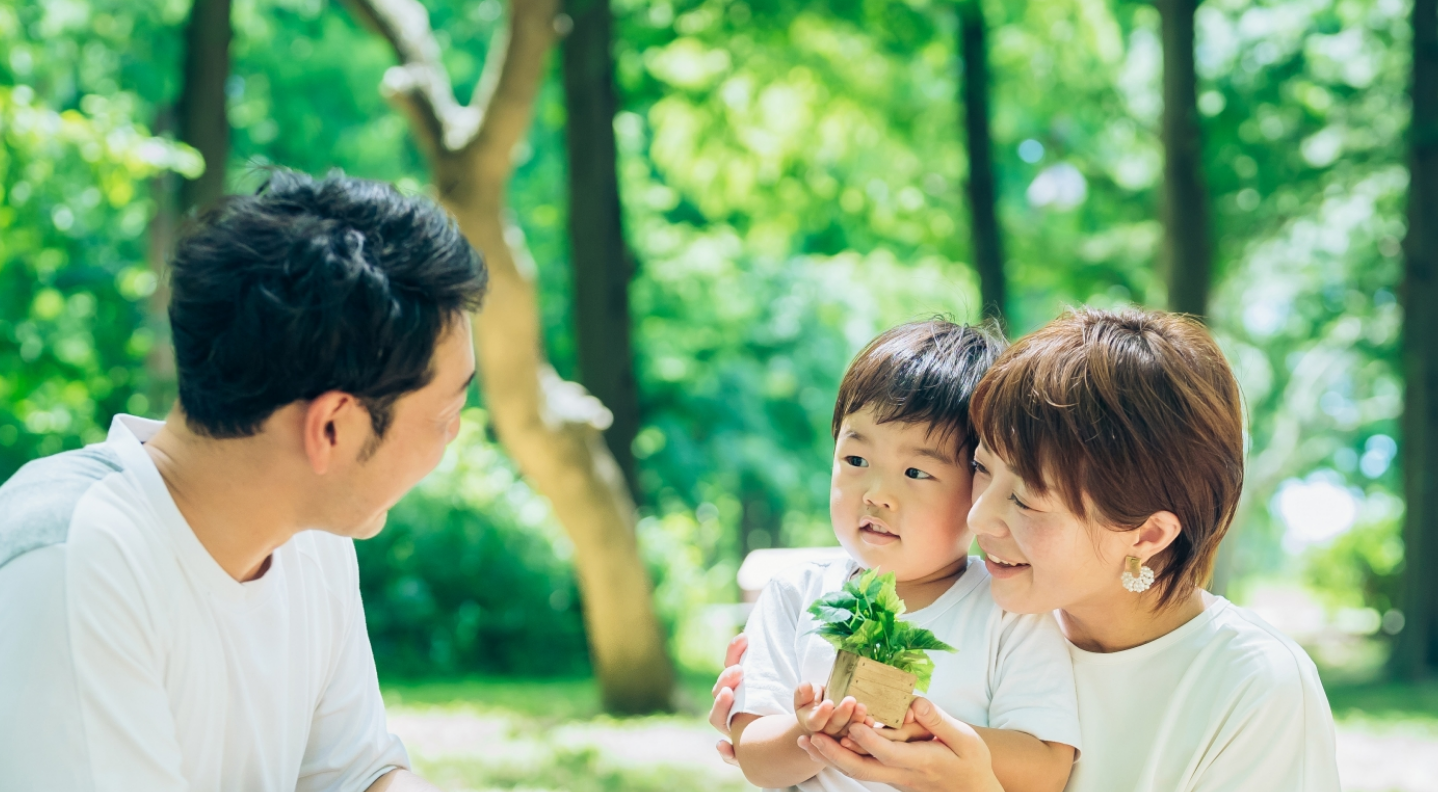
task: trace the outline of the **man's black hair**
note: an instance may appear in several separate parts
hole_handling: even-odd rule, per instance
[[[443,332],[466,311],[477,309],[485,292],[488,271],[446,212],[427,199],[402,195],[389,185],[345,176],[337,171],[322,179],[277,169],[253,196],[234,196],[202,216],[180,239],[172,262],[169,313],[175,349],[180,404],[192,431],[218,439],[253,436],[278,408],[335,390],[354,395],[368,411],[377,438],[384,435],[397,398],[424,386],[433,378],[432,355]]]

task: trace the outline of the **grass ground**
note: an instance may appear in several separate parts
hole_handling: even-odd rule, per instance
[[[739,792],[752,789],[735,769],[720,762],[712,747],[717,738],[704,721],[711,679],[693,676],[682,681],[679,711],[674,714],[620,719],[602,714],[597,686],[592,679],[545,679],[475,678],[449,681],[387,682],[383,687],[393,729],[404,739],[418,772],[450,792]],[[1438,681],[1415,685],[1380,682],[1329,685],[1328,694],[1338,726],[1338,760],[1346,792],[1438,792]]]
[[[1344,727],[1377,733],[1406,733],[1414,736],[1438,739],[1438,680],[1415,684],[1388,682],[1378,682],[1350,685],[1330,685],[1326,688],[1336,721]]]
[[[446,790],[549,792],[737,792],[752,789],[735,769],[722,763],[712,748],[717,738],[704,721],[710,681],[690,677],[681,684],[679,711],[673,714],[619,719],[602,714],[597,684],[591,679],[530,680],[499,678],[476,678],[450,681],[393,681],[382,685],[392,728],[407,743],[416,771]]]

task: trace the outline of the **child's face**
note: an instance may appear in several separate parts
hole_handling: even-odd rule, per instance
[[[899,582],[924,581],[966,555],[970,539],[965,517],[971,505],[971,475],[966,454],[922,424],[878,423],[872,410],[867,408],[845,417],[837,439],[831,485],[831,518],[837,538],[848,552],[866,567],[894,573]]]

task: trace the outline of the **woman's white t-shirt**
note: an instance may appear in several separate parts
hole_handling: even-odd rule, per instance
[[[1084,750],[1066,788],[1067,792],[1338,792],[1333,719],[1314,664],[1300,647],[1252,613],[1221,598],[1210,597],[1205,612],[1173,632],[1145,645],[1114,653],[1093,653],[1070,645],[1077,688]]]
[[[957,648],[958,652],[930,652],[935,667],[927,697],[945,711],[973,725],[1022,731],[1044,740],[1082,748],[1072,676],[1066,644],[1052,615],[1017,615],[1000,610],[990,594],[990,577],[980,559],[971,558],[967,568],[952,587],[927,607],[903,615],[904,620],[934,632],[939,639]],[[743,659],[744,672],[730,717],[741,712],[761,716],[793,713],[793,690],[803,682],[825,685],[837,654],[831,645],[811,631],[819,626],[806,609],[821,595],[838,590],[859,568],[852,559],[844,558],[827,564],[809,563],[786,570],[774,578],[759,597],[745,629],[751,643]],[[798,786],[804,791],[857,792],[893,789],[887,785],[859,782],[829,767]]]

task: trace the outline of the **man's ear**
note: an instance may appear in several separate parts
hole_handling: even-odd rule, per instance
[[[1150,559],[1161,553],[1177,539],[1182,530],[1182,525],[1176,515],[1168,511],[1161,511],[1153,514],[1135,530],[1132,544],[1127,555],[1135,556],[1145,563]]]
[[[305,408],[303,430],[304,448],[311,467],[316,474],[324,475],[340,460],[354,457],[367,438],[363,431],[369,426],[368,414],[352,395],[337,391],[329,391],[311,400]]]

